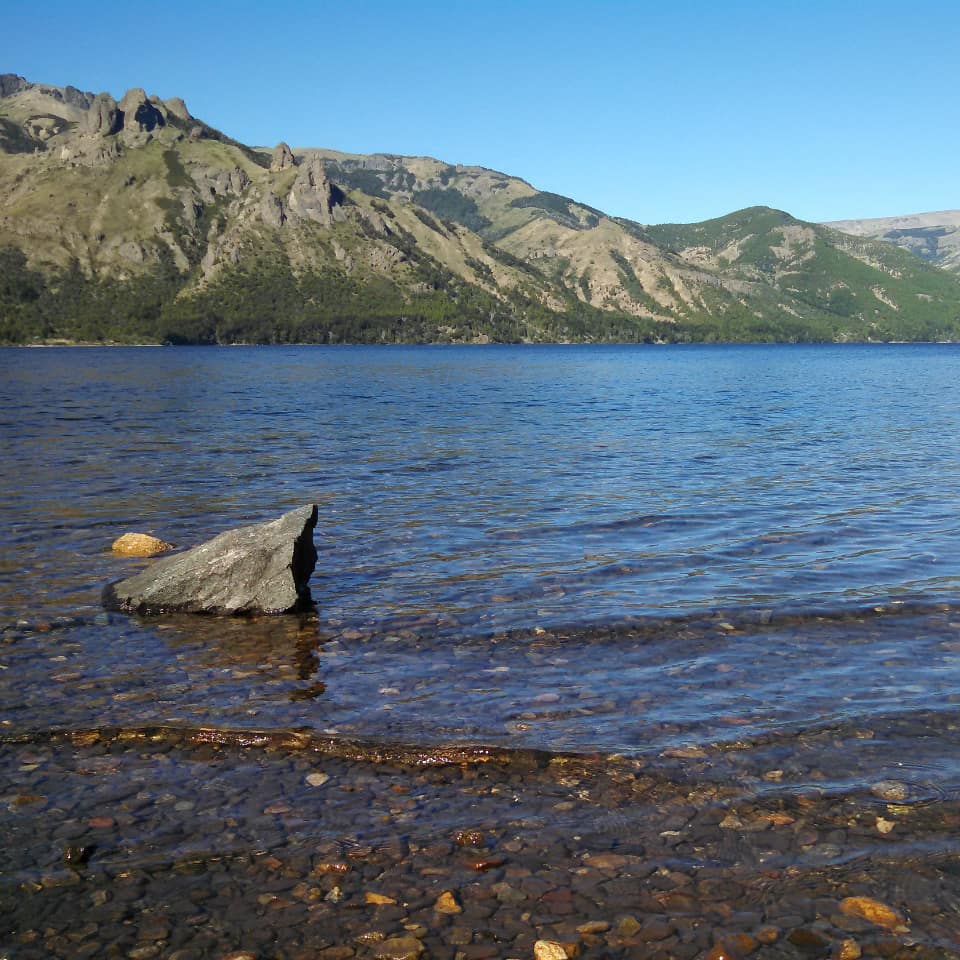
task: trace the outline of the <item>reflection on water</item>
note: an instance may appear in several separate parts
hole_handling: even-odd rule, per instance
[[[837,956],[846,937],[867,955],[945,957],[955,948],[960,780],[960,472],[954,439],[960,432],[960,349],[948,346],[873,347],[107,350],[0,350],[0,773],[0,804],[19,845],[0,886],[23,956],[95,955],[102,941],[218,955],[274,930],[264,956],[336,947],[350,917],[382,876],[417,891],[385,936],[415,928],[437,956],[470,945],[476,957],[530,955],[533,935],[578,943],[587,956],[701,955],[719,938],[739,935],[739,952],[762,957]],[[145,530],[184,546],[311,501],[320,504],[314,614],[283,619],[131,618],[99,610],[101,586],[148,562],[113,558],[108,544],[125,530]],[[88,882],[105,893],[95,931],[80,937],[78,899],[59,924],[55,892],[76,874],[63,865],[64,848],[92,846]],[[189,874],[198,920],[154,940],[124,920],[120,902],[153,917]],[[436,929],[435,891],[423,875],[462,892],[467,934]],[[475,825],[487,832],[481,875],[451,853],[450,830]],[[353,849],[370,850],[347,872],[283,887],[275,873],[311,872]],[[895,909],[910,933],[857,917],[844,899],[869,896]],[[322,812],[303,778],[321,768],[336,786]],[[484,953],[488,895],[508,944]],[[463,751],[430,773],[417,765],[439,749]],[[223,883],[245,907],[218,905]],[[266,922],[289,908],[301,925]],[[143,871],[138,893],[114,888]],[[638,914],[644,934],[622,921]]]

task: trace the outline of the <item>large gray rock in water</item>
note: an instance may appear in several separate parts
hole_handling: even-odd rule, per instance
[[[312,536],[317,520],[317,505],[309,505],[290,512],[273,521],[231,530],[185,552],[160,559],[133,577],[108,585],[103,592],[103,604],[109,609],[144,614],[180,612],[224,614],[284,613],[304,608],[310,603],[309,581],[318,558]]]

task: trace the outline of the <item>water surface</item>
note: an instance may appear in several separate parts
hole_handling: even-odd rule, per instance
[[[582,758],[606,784],[583,810],[551,778],[527,777],[522,818],[488,815],[492,832],[545,816],[558,837],[593,835],[597,850],[617,850],[656,821],[657,837],[686,829],[663,812],[679,801],[700,813],[716,804],[792,811],[787,862],[810,881],[803,922],[830,924],[810,905],[845,884],[858,893],[850,863],[894,864],[873,893],[909,912],[916,895],[897,886],[921,855],[951,865],[960,855],[946,828],[960,793],[960,347],[890,346],[76,349],[0,350],[0,627],[0,691],[10,784],[4,795],[30,858],[16,866],[8,891],[59,864],[63,847],[44,830],[55,810],[83,808],[83,779],[70,772],[86,750],[120,757],[117,777],[141,785],[155,761],[123,737],[164,743],[170,788],[189,792],[198,763],[182,744],[215,739],[240,753],[215,757],[220,776],[256,797],[266,743],[286,759],[269,776],[298,778],[304,750],[348,764],[341,777],[367,783],[373,750],[386,748],[402,766],[410,751],[503,749],[507,773],[526,756]],[[313,501],[320,505],[314,616],[275,619],[131,618],[101,611],[99,589],[145,563],[113,558],[108,546],[122,531],[146,530],[183,546]],[[199,824],[187,824],[165,848],[167,827],[141,802],[138,839],[99,855],[104,866],[180,858],[208,843]],[[387,829],[373,821],[329,823],[326,839],[358,843],[453,830],[470,809],[448,798]],[[261,813],[248,813],[232,850],[293,850],[316,841],[315,824],[260,843]],[[756,883],[772,853],[719,841],[710,863],[754,864]],[[620,764],[657,780],[656,804],[617,794]],[[930,920],[908,948],[946,951],[949,937]],[[953,867],[930,876],[944,908],[958,892]],[[65,765],[59,788],[29,783],[45,765]],[[784,935],[768,956],[801,956]],[[695,942],[675,930],[677,956]],[[861,817],[868,832],[836,833]],[[680,860],[704,868],[692,846]],[[657,869],[681,869],[664,852]],[[122,788],[102,803],[124,806]],[[840,936],[834,916],[826,949]],[[878,834],[876,818],[898,825]]]

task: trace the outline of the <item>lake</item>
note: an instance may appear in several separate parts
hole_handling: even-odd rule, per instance
[[[717,346],[78,348],[0,350],[0,546],[0,815],[7,840],[0,876],[0,945],[9,956],[254,957],[529,957],[540,939],[587,957],[960,957],[960,347],[949,345]],[[277,618],[129,617],[101,610],[100,589],[149,562],[113,557],[110,542],[133,529],[185,546],[308,503],[319,504],[313,613]]]

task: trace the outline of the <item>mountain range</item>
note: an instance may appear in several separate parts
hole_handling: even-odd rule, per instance
[[[183,99],[161,99],[134,88],[121,97],[50,86],[7,73],[0,76],[0,342],[102,341],[195,343],[374,342],[600,342],[960,340],[960,216],[814,224],[767,207],[753,207],[698,224],[640,225],[496,171],[423,157],[347,154],[330,149],[246,146],[191,115]]]
[[[955,273],[960,273],[960,209],[882,218],[838,221],[825,224],[832,228],[849,234],[883,240],[897,245],[915,254],[922,259]]]

